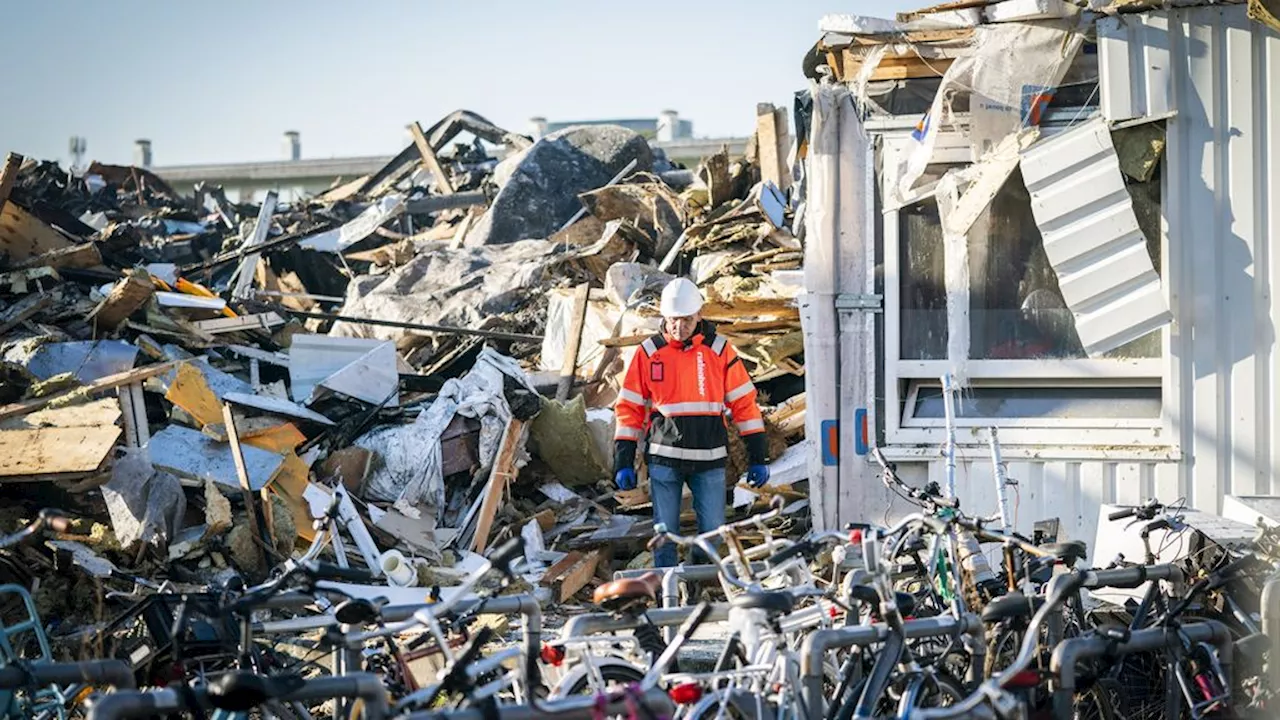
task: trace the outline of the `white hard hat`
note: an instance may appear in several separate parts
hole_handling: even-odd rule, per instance
[[[665,317],[686,317],[691,316],[699,312],[703,306],[704,300],[700,292],[694,283],[686,278],[677,278],[666,285],[661,293],[660,312]]]

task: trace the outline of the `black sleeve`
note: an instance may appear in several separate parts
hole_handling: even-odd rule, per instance
[[[633,440],[619,439],[615,441],[615,453],[614,472],[627,468],[634,468],[637,449],[637,442]]]
[[[743,441],[745,445],[747,453],[748,461],[749,465],[762,465],[767,463],[767,446],[766,437],[767,433],[758,432],[743,437]]]

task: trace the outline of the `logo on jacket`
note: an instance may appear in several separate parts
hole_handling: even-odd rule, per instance
[[[707,396],[706,383],[706,365],[704,353],[699,352],[697,355],[697,378],[699,395],[704,398]]]

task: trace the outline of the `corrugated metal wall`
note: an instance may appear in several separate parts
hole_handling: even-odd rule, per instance
[[[1181,497],[1197,509],[1218,512],[1223,494],[1280,494],[1280,357],[1276,343],[1280,304],[1273,291],[1280,267],[1280,35],[1247,20],[1244,4],[1120,16],[1099,22],[1103,112],[1112,120],[1176,113],[1169,121],[1164,173],[1165,276],[1175,319],[1166,341],[1170,364],[1166,403],[1183,457],[1180,463],[1075,461],[1069,462],[1009,462],[1008,475],[1020,482],[1019,525],[1026,531],[1037,518],[1061,517],[1065,535],[1093,543],[1099,504],[1135,502],[1154,495],[1169,503]],[[957,482],[965,505],[973,512],[994,512],[996,505],[990,462],[959,462]],[[940,460],[903,470],[941,482],[946,469]]]
[[[1184,460],[1178,468],[1178,487],[1199,510],[1218,511],[1223,494],[1268,494],[1280,492],[1280,443],[1276,437],[1279,358],[1276,352],[1276,322],[1280,315],[1272,284],[1280,275],[1276,219],[1280,200],[1280,35],[1247,19],[1244,5],[1197,8],[1111,18],[1099,25],[1104,111],[1112,120],[1171,110],[1165,166],[1164,216],[1169,287],[1176,321],[1171,334],[1172,405]]]

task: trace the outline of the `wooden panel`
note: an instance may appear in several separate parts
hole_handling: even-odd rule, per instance
[[[71,246],[71,241],[14,203],[4,203],[3,210],[0,210],[0,251],[7,253],[11,262],[22,261],[34,256]]]
[[[122,431],[117,426],[109,425],[98,427],[57,428],[50,427],[27,430],[12,430],[0,431],[0,478],[15,479],[26,476],[92,472],[101,467],[120,437]]]

